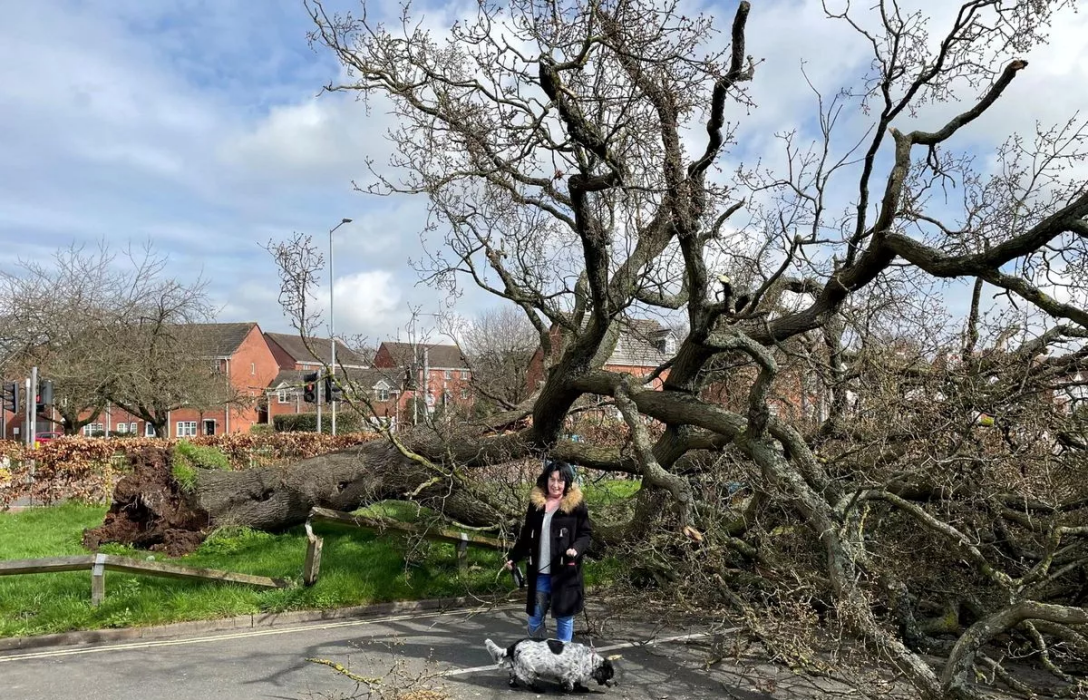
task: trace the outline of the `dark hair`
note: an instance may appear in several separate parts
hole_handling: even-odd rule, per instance
[[[564,481],[564,495],[566,495],[569,491],[574,479],[574,474],[573,467],[569,464],[562,461],[547,459],[545,462],[544,467],[536,483],[537,487],[547,494],[548,490],[548,482],[552,473],[558,472]]]

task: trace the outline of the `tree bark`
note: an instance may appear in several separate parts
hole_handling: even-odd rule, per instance
[[[1026,620],[1039,620],[1060,624],[1088,624],[1088,611],[1068,606],[1046,604],[1033,601],[1021,601],[974,623],[957,641],[941,675],[941,685],[950,698],[971,697],[969,686],[974,662],[981,649],[995,637]]]

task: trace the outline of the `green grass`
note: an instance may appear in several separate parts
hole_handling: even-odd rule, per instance
[[[581,488],[590,507],[598,503],[612,503],[619,500],[623,500],[633,497],[641,487],[641,482],[636,480],[606,479],[598,481],[585,480]]]
[[[183,439],[177,443],[173,449],[171,473],[175,480],[183,491],[191,493],[195,487],[198,469],[209,469],[230,470],[229,460],[223,452],[214,447],[196,445]]]
[[[98,609],[90,607],[90,571],[0,577],[0,637],[26,636],[84,629],[135,626],[304,609],[325,609],[390,601],[509,591],[513,583],[508,575],[497,576],[501,553],[468,548],[468,570],[459,574],[452,544],[429,542],[410,552],[407,540],[391,533],[380,534],[332,525],[320,525],[318,531],[324,540],[320,580],[310,589],[300,585],[307,540],[301,526],[277,535],[238,527],[214,532],[194,554],[169,561],[179,564],[289,579],[297,585],[278,591],[233,584],[178,580],[106,572],[106,598]],[[0,513],[0,560],[86,554],[80,543],[83,529],[101,524],[106,507],[68,504],[13,513]],[[412,521],[421,516],[413,505],[386,501],[359,511]],[[598,583],[612,576],[615,562],[588,562],[586,574],[587,583]],[[103,553],[164,561],[164,555],[108,544]]]

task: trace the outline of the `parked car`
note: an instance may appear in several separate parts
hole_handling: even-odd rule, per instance
[[[49,431],[47,432],[39,433],[35,435],[36,442],[42,443],[51,441],[58,438],[63,437],[63,432]]]

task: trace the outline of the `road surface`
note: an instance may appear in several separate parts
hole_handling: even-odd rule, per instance
[[[394,687],[404,691],[429,690],[433,693],[399,694],[405,700],[489,700],[493,698],[533,698],[534,692],[507,688],[506,673],[494,667],[482,644],[486,636],[503,645],[523,636],[524,615],[519,605],[451,612],[425,612],[267,628],[183,638],[0,653],[0,695],[15,700],[55,700],[60,697],[87,700],[267,700],[339,700],[367,696],[368,689],[327,665],[307,659],[325,660],[358,675],[380,680],[388,700]],[[619,685],[610,689],[594,686],[590,697],[605,700],[652,700],[731,697],[741,700],[787,697],[778,692],[791,687],[789,671],[763,665],[742,670],[717,664],[707,671],[708,643],[714,639],[705,625],[697,629],[659,629],[646,624],[608,622],[593,643],[602,653],[623,655],[617,663]],[[580,617],[574,641],[587,641],[586,621]],[[548,686],[545,695],[561,696],[559,688]],[[811,695],[793,687],[787,696]]]

